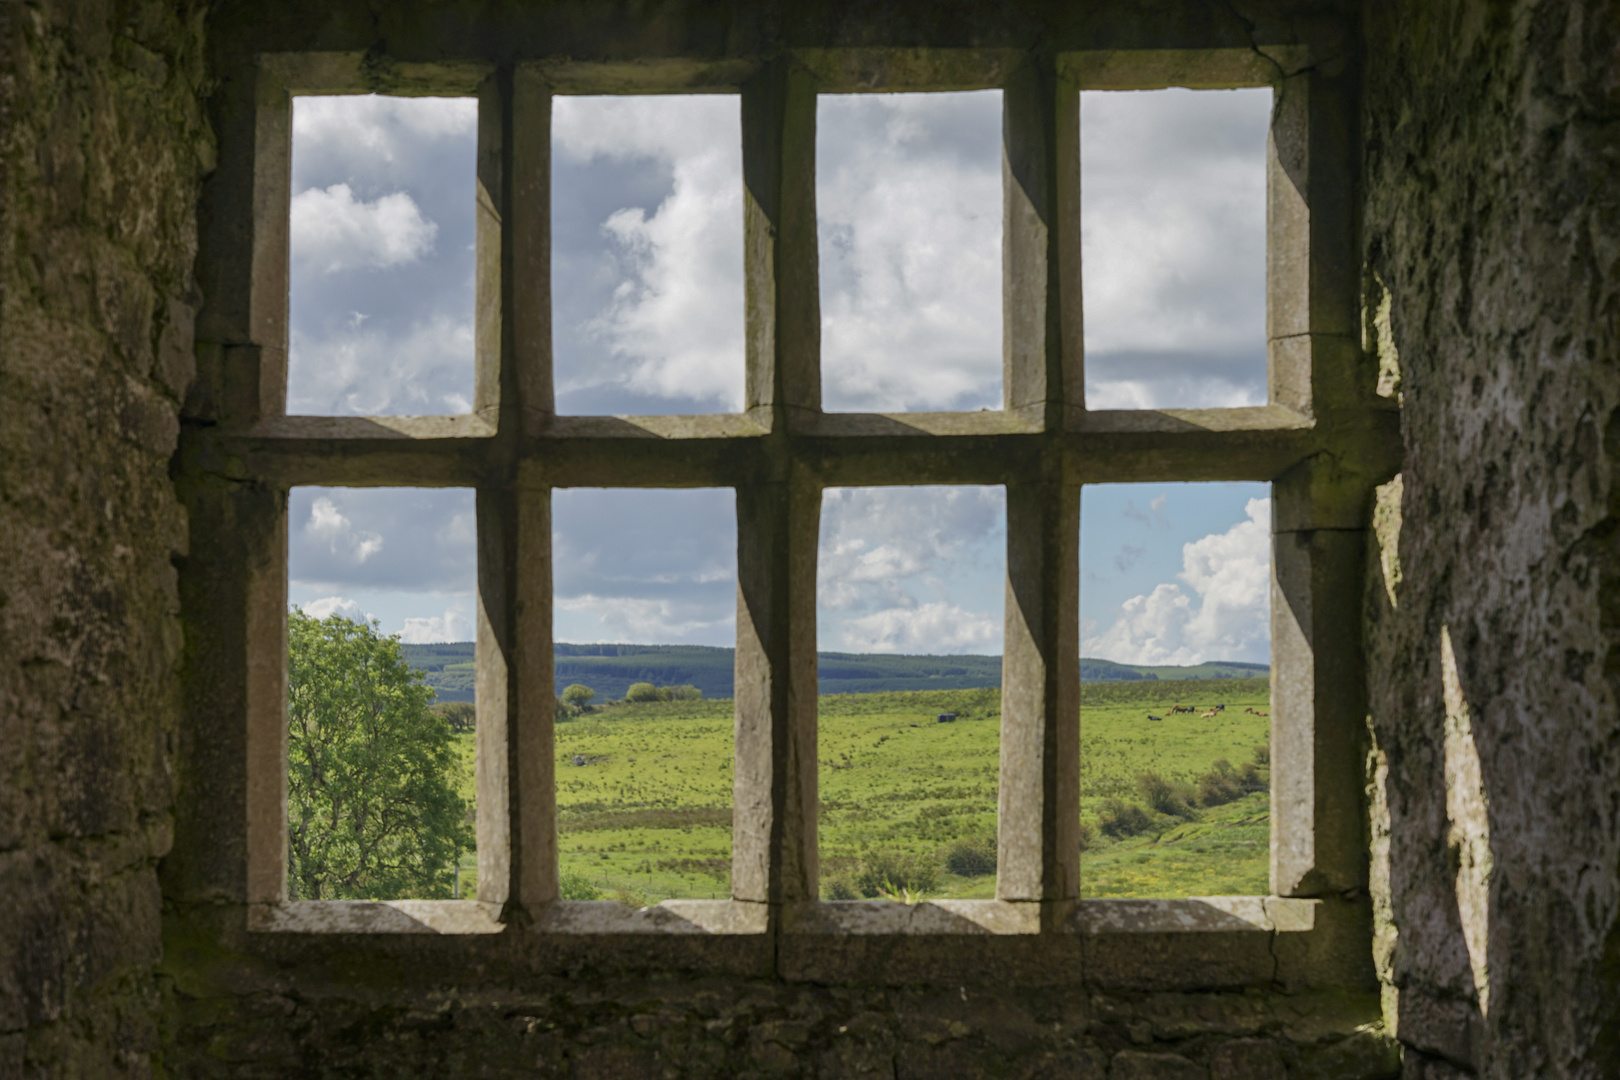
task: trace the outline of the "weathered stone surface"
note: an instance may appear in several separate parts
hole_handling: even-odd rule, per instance
[[[1209,1080],[1209,1074],[1205,1069],[1184,1057],[1176,1054],[1123,1051],[1114,1056],[1110,1069],[1111,1080]]]
[[[1600,1077],[1615,1071],[1620,890],[1620,760],[1614,726],[1620,707],[1620,552],[1615,545],[1620,440],[1620,148],[1620,5],[1608,0],[1385,2],[1369,4],[1366,23],[1364,239],[1369,280],[1367,348],[1378,353],[1382,392],[1400,396],[1405,449],[1401,482],[1381,495],[1366,601],[1375,802],[1376,949],[1392,1024],[1405,1044],[1488,1077]]]
[[[1287,1074],[1276,1042],[1265,1039],[1241,1039],[1216,1047],[1211,1056],[1210,1069],[1210,1080],[1287,1080]]]
[[[167,474],[190,360],[196,192],[212,148],[202,112],[202,10],[200,4],[47,0],[0,8],[0,733],[0,1076],[148,1076],[159,1030],[160,895],[154,867],[171,843],[172,756],[178,718],[179,602],[172,559],[186,548],[186,524]]]

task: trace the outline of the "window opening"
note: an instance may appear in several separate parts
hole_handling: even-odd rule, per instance
[[[987,91],[819,96],[817,103],[816,192],[822,325],[821,346],[824,403],[829,410],[873,412],[996,409],[1002,407],[1002,268],[1001,91]]]
[[[556,725],[556,767],[562,899],[613,899],[639,908],[666,899],[726,899],[730,892],[733,772],[733,687],[736,597],[736,537],[734,495],[727,489],[665,491],[576,489],[554,491]]]
[[[1269,892],[1270,662],[1270,485],[1253,483],[1096,484],[1083,488],[1081,514],[1081,888],[1083,897],[1168,897],[1261,894]]]
[[[1081,215],[1087,404],[1092,409],[1246,406],[1267,402],[1266,276],[1266,144],[1272,97],[1269,87],[1234,90],[1085,91],[1081,95]]]
[[[557,410],[566,414],[687,414],[738,411],[743,400],[744,308],[742,241],[743,224],[740,104],[732,95],[553,98],[551,218],[554,364]]]
[[[305,488],[294,488],[289,499],[288,746],[289,896],[294,899],[475,899],[478,891],[474,827],[473,589],[476,560],[472,493],[466,490]]]
[[[474,378],[474,181],[477,117],[476,99],[352,95],[294,97],[290,231],[287,406],[289,413],[319,415],[419,415],[470,412]]]
[[[828,489],[823,498],[818,574],[819,700],[818,732],[821,892],[823,899],[992,898],[995,890],[1002,616],[1005,569],[1005,499],[1000,487],[936,486]]]

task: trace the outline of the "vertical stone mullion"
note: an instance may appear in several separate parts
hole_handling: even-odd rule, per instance
[[[557,899],[554,753],[554,695],[550,632],[551,614],[550,498],[549,489],[480,488],[477,497],[478,564],[477,661],[477,823],[480,900],[525,906]]]
[[[1267,203],[1268,233],[1267,306],[1270,400],[1315,415],[1338,408],[1383,407],[1376,395],[1376,363],[1369,368],[1359,356],[1360,254],[1356,235],[1357,129],[1356,89],[1349,74],[1330,76],[1315,68],[1282,78],[1275,87],[1276,99],[1267,152]]]
[[[1081,408],[1082,372],[1079,231],[1078,90],[1043,59],[1033,59],[1015,70],[1004,87],[1003,176],[1004,191],[1003,280],[1004,402],[1009,411],[1037,411],[1048,428],[1058,429],[1068,408]]]
[[[1312,460],[1296,467],[1273,483],[1273,563],[1271,597],[1272,670],[1271,679],[1271,891],[1280,896],[1325,896],[1365,887],[1367,871],[1362,775],[1365,686],[1360,618],[1366,537],[1364,523],[1372,487],[1358,477],[1335,474],[1330,463]]]
[[[511,145],[506,267],[510,279],[509,306],[512,337],[511,370],[505,373],[505,393],[515,394],[523,433],[535,434],[555,412],[554,397],[550,281],[550,136],[552,96],[549,88],[535,68],[519,64],[513,75],[510,134]]]
[[[477,411],[497,426],[498,454],[489,481],[478,490],[477,758],[479,899],[519,908],[555,900],[557,893],[551,619],[550,490],[520,488],[512,482],[526,421],[551,414],[549,315],[549,279],[548,213],[549,93],[530,71],[507,68],[497,72],[480,88],[478,170]]]
[[[1079,665],[1078,660],[1079,484],[1069,482],[1055,455],[1043,468],[1044,475],[1015,480],[1007,485],[1007,576],[1002,698],[997,898],[1009,901],[1067,901],[1079,897]]]
[[[1078,484],[1070,482],[1056,445],[1006,485],[1008,542],[999,805],[997,898],[1008,901],[1064,902],[1078,897]],[[1004,86],[1003,176],[1004,188],[1003,273],[1004,395],[1006,409],[1029,414],[1056,436],[1071,408],[1081,408],[1081,377],[1078,227],[1078,92],[1045,57],[1034,57],[1013,72]]]
[[[785,481],[774,480],[737,489],[738,595],[735,701],[733,899],[777,904],[816,899],[819,889],[817,822],[815,579],[821,493],[816,483],[796,468]]]
[[[771,62],[743,88],[742,106],[745,236],[746,373],[745,411],[762,411],[785,422],[788,410],[820,410],[818,251],[815,214],[816,91],[810,74],[783,59]]]

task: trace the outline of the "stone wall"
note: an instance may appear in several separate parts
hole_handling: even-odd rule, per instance
[[[0,842],[0,1076],[147,1076],[159,1036],[160,895],[154,866],[171,844],[169,756],[179,717],[177,673],[181,647],[174,555],[185,548],[186,524],[168,478],[181,400],[191,375],[196,193],[213,148],[201,118],[202,24],[190,5],[144,0],[46,0],[0,5]]]
[[[1369,274],[1368,347],[1379,350],[1385,390],[1403,399],[1404,475],[1381,493],[1368,599],[1375,784],[1378,799],[1373,872],[1380,916],[1377,950],[1388,1009],[1414,1077],[1594,1077],[1615,1075],[1616,917],[1620,909],[1620,651],[1609,647],[1620,624],[1616,459],[1620,449],[1620,5],[1611,1],[1424,2],[1370,4],[1366,26],[1364,236]]]
[[[1400,1068],[1372,997],[1355,991],[1289,994],[1279,987],[1174,992],[998,981],[964,961],[961,979],[839,986],[672,961],[547,952],[530,970],[456,966],[454,942],[425,966],[338,937],[251,944],[224,909],[162,907],[155,864],[169,850],[179,738],[181,641],[174,559],[188,547],[168,470],[191,370],[198,183],[212,165],[201,7],[153,0],[7,0],[0,12],[0,820],[0,1076],[218,1076],[968,1076],[1160,1078],[1392,1077]],[[1620,700],[1620,655],[1607,649],[1620,624],[1615,468],[1620,431],[1620,0],[1372,0],[1364,29],[1367,345],[1403,406],[1405,472],[1379,493],[1367,586],[1376,943],[1387,1022],[1405,1045],[1408,1078],[1607,1076],[1620,1056]]]

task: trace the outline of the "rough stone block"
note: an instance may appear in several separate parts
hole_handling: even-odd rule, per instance
[[[1211,1055],[1209,1080],[1287,1080],[1287,1074],[1277,1045],[1270,1039],[1240,1039],[1217,1046]]]
[[[1114,1056],[1109,1075],[1111,1080],[1210,1080],[1209,1073],[1202,1067],[1178,1054],[1158,1053],[1135,1051],[1122,1051]]]

